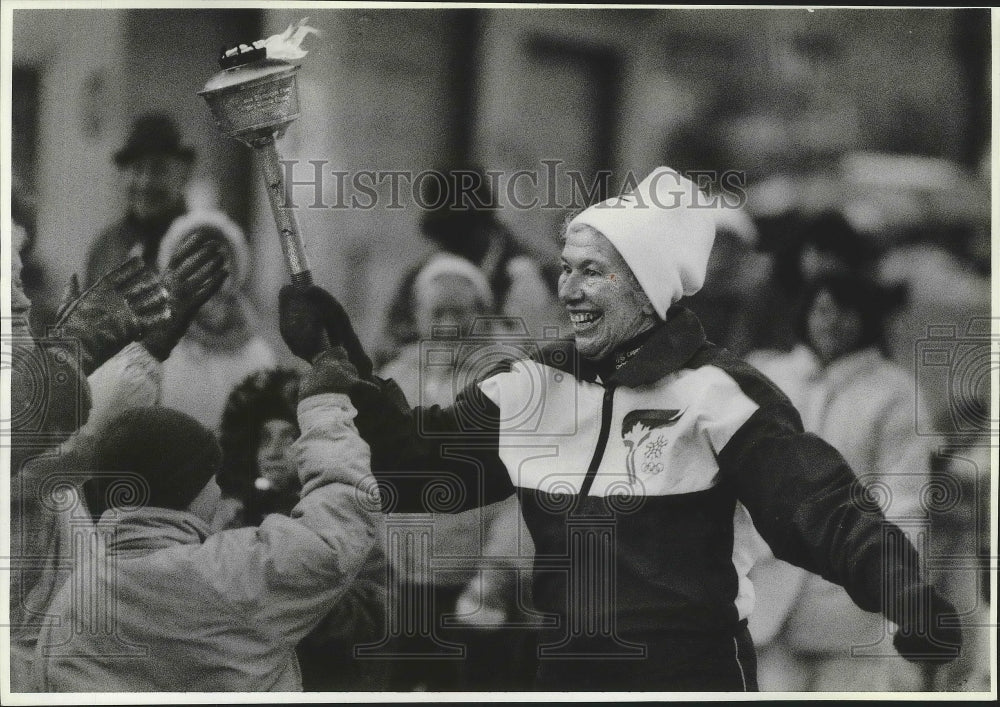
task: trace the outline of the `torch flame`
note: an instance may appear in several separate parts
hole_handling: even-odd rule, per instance
[[[308,54],[306,50],[300,48],[302,41],[310,34],[320,34],[319,30],[305,24],[309,18],[303,18],[297,23],[290,25],[285,31],[254,43],[257,47],[262,46],[266,49],[266,56],[271,59],[286,60],[295,60],[304,58]]]

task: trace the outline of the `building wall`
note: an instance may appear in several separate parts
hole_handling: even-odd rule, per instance
[[[644,172],[663,162],[686,168],[737,168],[759,179],[780,171],[819,168],[844,152],[858,149],[915,153],[957,160],[977,159],[983,145],[969,147],[968,141],[985,139],[970,132],[983,108],[969,101],[985,94],[962,62],[970,18],[947,10],[694,10],[491,11],[482,54],[477,150],[484,162],[528,169],[543,156],[563,155],[587,167],[586,155],[610,154],[593,167]],[[603,73],[614,78],[614,125],[598,138],[608,145],[594,145],[594,117],[601,96],[592,92]],[[558,68],[532,54],[532,46],[540,40],[576,47],[581,57]],[[528,216],[517,217],[534,228],[543,223]],[[585,61],[586,55],[605,58],[603,64]],[[574,98],[569,96],[574,83],[582,88]]]
[[[127,118],[113,108],[122,98],[123,12],[116,11],[79,10],[75,11],[15,10],[13,26],[13,63],[40,71],[35,181],[37,207],[34,258],[45,270],[39,307],[51,309],[70,275],[81,267],[89,240],[122,205],[116,173],[109,159],[127,128]]]

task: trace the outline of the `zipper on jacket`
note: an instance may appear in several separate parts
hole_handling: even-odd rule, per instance
[[[581,488],[578,503],[588,495],[599,467],[603,458],[610,432],[613,402],[614,386],[608,386],[603,394],[601,425],[597,445]]]

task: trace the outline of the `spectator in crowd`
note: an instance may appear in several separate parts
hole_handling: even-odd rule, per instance
[[[799,269],[806,287],[818,278],[827,274],[840,271],[853,272],[870,275],[877,252],[875,245],[869,238],[859,233],[843,215],[835,211],[825,211],[804,221],[799,239],[801,249],[798,255]]]
[[[258,332],[261,328],[256,311],[244,289],[251,270],[249,248],[242,230],[222,212],[205,211],[188,213],[174,221],[163,240],[157,262],[163,267],[178,245],[190,234],[197,233],[217,240],[225,250],[231,274],[227,284],[200,309],[183,337],[163,361],[161,404],[189,414],[209,429],[217,430],[226,400],[231,390],[248,375],[256,371],[273,367],[276,363],[276,355],[271,346]]]
[[[414,566],[414,558],[392,557],[396,580],[393,587],[404,596],[418,596],[413,584],[427,584],[422,588],[433,600],[432,624],[443,639],[465,644],[475,643],[475,652],[462,661],[448,659],[402,662],[393,667],[395,689],[419,688],[428,690],[483,689],[483,682],[513,690],[530,684],[530,674],[517,674],[525,669],[528,636],[523,632],[493,630],[476,626],[486,622],[491,628],[520,618],[517,572],[505,566],[503,557],[516,557],[525,551],[518,544],[528,536],[514,498],[455,514],[438,513],[433,516],[432,558],[482,558],[487,547],[496,557],[466,571],[429,572]],[[397,382],[411,405],[451,405],[463,385],[464,369],[490,346],[491,335],[505,331],[500,319],[489,316],[493,311],[493,294],[483,273],[466,258],[444,252],[433,254],[420,269],[413,283],[412,317],[422,338],[405,346],[378,374]],[[457,613],[461,628],[441,629],[443,616]],[[393,602],[405,611],[422,611],[420,604]]]
[[[915,342],[928,337],[928,325],[954,327],[957,337],[976,339],[980,335],[969,332],[970,324],[976,320],[985,321],[991,314],[991,286],[989,269],[990,225],[969,221],[950,225],[934,224],[908,229],[903,239],[886,252],[877,262],[877,278],[887,285],[904,285],[909,293],[907,304],[890,323],[893,358],[908,367],[922,365],[913,359]],[[937,428],[946,434],[955,428],[949,418],[950,412],[960,401],[951,398],[946,386],[935,386],[924,391]]]
[[[912,376],[885,357],[884,325],[886,315],[901,304],[900,292],[880,287],[864,276],[829,272],[816,277],[807,290],[801,330],[805,344],[792,353],[759,361],[759,369],[785,392],[802,416],[803,427],[834,446],[863,480],[871,484],[887,518],[908,529],[915,523],[928,524],[928,514],[920,499],[929,482],[930,448],[926,439],[917,434],[918,401]],[[771,558],[757,564],[750,575],[760,599],[749,624],[758,641],[761,689],[783,691],[918,691],[924,686],[919,666],[884,659],[889,643],[883,618],[860,610],[841,586],[780,560]],[[868,652],[852,653],[854,647],[868,647]]]
[[[481,270],[489,283],[496,312],[522,319],[531,336],[541,336],[540,328],[561,322],[552,284],[557,274],[537,263],[524,249],[509,230],[496,216],[498,203],[488,176],[478,167],[434,170],[435,176],[421,180],[420,205],[424,208],[421,224],[423,235],[439,249],[466,258]],[[390,305],[383,335],[384,343],[376,358],[383,364],[403,346],[416,340],[421,336],[412,311],[413,283],[426,261],[421,261],[412,266],[404,275]]]
[[[302,489],[293,455],[293,444],[300,435],[296,413],[296,401],[300,380],[299,374],[289,369],[270,369],[250,375],[231,392],[222,419],[220,441],[222,459],[217,479],[222,494],[211,523],[212,531],[244,527],[261,527],[268,515],[277,513],[288,516],[300,499]],[[387,687],[379,665],[353,656],[355,646],[375,643],[385,633],[386,583],[387,571],[382,537],[377,539],[350,587],[331,612],[303,640],[297,648],[304,690],[330,692],[379,690]]]
[[[768,294],[764,288],[771,269],[771,261],[767,254],[758,251],[759,234],[754,223],[743,210],[723,206],[714,210],[716,218],[716,238],[707,266],[705,285],[700,291],[685,299],[683,304],[694,312],[704,327],[707,340],[727,349],[738,356],[744,355],[767,333],[765,329],[770,318],[764,299]]]
[[[251,374],[234,388],[227,399],[221,423],[219,441],[224,455],[217,480],[226,503],[212,526],[216,529],[235,527],[258,526],[269,513],[279,513],[288,515],[299,499],[299,485],[294,463],[290,456],[291,443],[299,437],[295,408],[300,375],[291,369],[267,369]]]
[[[135,493],[129,506],[111,506],[96,526],[109,532],[105,551],[74,558],[72,577],[57,593],[48,611],[59,620],[42,628],[35,660],[35,686],[41,691],[291,691],[303,689],[293,649],[341,599],[380,535],[381,516],[367,449],[352,422],[355,411],[344,392],[358,382],[356,372],[338,348],[319,356],[298,389],[297,422],[302,434],[293,446],[303,496],[290,515],[270,514],[259,527],[211,533],[208,523],[214,511],[212,478],[221,462],[221,451],[211,432],[188,416],[166,408],[139,408],[120,416],[97,441],[93,465],[121,476],[105,483],[134,482]],[[114,597],[114,616],[97,616],[97,630],[78,632],[73,628],[93,618],[81,613]]]
[[[89,286],[102,275],[131,256],[138,255],[150,266],[155,266],[161,241],[171,223],[186,210],[185,195],[195,155],[193,148],[183,143],[176,123],[168,115],[148,114],[137,118],[134,122],[125,145],[114,154],[114,162],[126,179],[126,214],[96,236],[90,246],[86,261],[85,284]]]
[[[871,242],[857,231],[840,212],[830,210],[807,216],[795,210],[775,216],[758,218],[762,249],[772,255],[773,265],[767,282],[756,291],[747,307],[752,313],[751,323],[744,328],[750,331],[748,346],[744,351],[769,351],[786,353],[802,342],[795,324],[802,312],[804,293],[813,279],[830,272],[867,272],[872,268],[876,250]]]
[[[95,426],[102,424],[125,408],[156,405],[172,406],[186,412],[213,429],[217,428],[226,397],[232,386],[257,365],[272,366],[275,357],[270,346],[256,332],[255,315],[247,298],[237,285],[245,280],[249,267],[249,257],[242,231],[227,217],[217,211],[186,214],[176,221],[163,241],[158,263],[162,270],[170,271],[171,263],[185,263],[186,278],[205,264],[187,256],[193,242],[210,244],[229,276],[225,286],[213,289],[213,295],[178,319],[181,325],[127,346],[89,376],[90,387],[94,396]],[[88,497],[96,517],[104,511],[98,499]]]
[[[498,321],[494,316],[493,295],[484,274],[470,260],[445,252],[438,252],[429,257],[418,271],[413,283],[408,318],[414,322],[419,338],[404,346],[393,360],[382,369],[380,376],[395,379],[411,404],[449,405],[457,394],[454,365],[461,341],[473,334],[473,325],[494,324]],[[421,352],[430,346],[450,355],[435,356],[435,366],[421,360]]]
[[[31,303],[20,289],[18,250],[14,249],[12,288],[13,331],[11,408],[14,422],[11,438],[11,552],[15,565],[11,573],[11,685],[14,690],[29,690],[39,633],[50,618],[45,609],[66,578],[65,560],[74,554],[76,521],[88,526],[89,518],[81,503],[81,486],[88,477],[90,447],[82,442],[103,432],[107,406],[121,402],[93,396],[86,376],[102,368],[123,349],[138,341],[164,343],[178,331],[182,331],[192,312],[220,286],[226,275],[223,260],[211,243],[195,239],[183,246],[162,279],[138,258],[130,259],[105,275],[83,293],[76,292],[75,276],[56,326],[47,337],[35,340],[28,335],[26,320]]]
[[[12,221],[11,226],[11,297],[12,335],[16,337],[25,337],[26,342],[31,335],[30,322],[32,302],[25,292],[22,276],[22,251],[29,243],[28,233],[24,227],[16,221]]]
[[[14,275],[20,279],[17,289],[26,297],[33,300],[32,306],[25,310],[30,331],[43,335],[46,326],[54,323],[57,303],[48,304],[41,295],[45,290],[50,274],[39,260],[35,249],[36,241],[36,232],[32,215],[19,198],[16,190],[12,190],[11,199],[12,232],[11,247],[19,263],[20,273]]]
[[[878,509],[858,502],[859,481],[836,449],[802,429],[799,415],[785,397],[756,370],[707,342],[697,318],[675,302],[701,288],[714,235],[714,223],[705,210],[691,207],[705,199],[694,184],[668,168],[658,168],[631,192],[588,208],[568,225],[558,292],[574,323],[575,349],[558,344],[478,378],[447,408],[400,409],[392,384],[376,381],[352,391],[359,430],[373,446],[373,469],[393,485],[394,511],[426,510],[428,485],[458,478],[463,485],[455,511],[517,495],[536,548],[533,599],[540,610],[557,616],[556,625],[543,631],[537,687],[555,690],[756,690],[755,652],[745,622],[752,609],[748,539],[734,533],[735,519],[746,510],[776,556],[845,586],[853,601],[868,612],[880,611],[900,626],[892,641],[903,658],[945,661],[954,658],[961,636],[938,620],[955,611],[919,574],[919,553]],[[282,290],[282,321],[309,324],[281,329],[292,352],[308,361],[322,349],[322,334],[344,345],[361,370],[370,366],[342,308],[324,291]]]

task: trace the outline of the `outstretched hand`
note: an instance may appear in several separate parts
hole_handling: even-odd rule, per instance
[[[72,276],[63,304],[57,314],[56,326],[62,338],[79,342],[84,375],[89,375],[128,344],[141,338],[171,317],[169,294],[161,284],[157,275],[139,256],[126,261],[100,278],[93,286],[80,294],[76,275]]]
[[[302,291],[290,285],[284,285],[279,294],[280,330],[282,336],[292,353],[308,362],[312,362],[326,347],[325,335],[331,346],[342,346],[361,378],[368,379],[372,376],[373,364],[363,349],[346,312],[335,298],[319,286],[312,285]]]
[[[925,586],[919,586],[904,592],[898,600],[900,614],[896,618],[899,627],[893,639],[894,646],[899,654],[909,661],[934,665],[947,663],[959,656],[962,642],[961,628],[957,624],[957,612],[954,606],[935,591]]]

